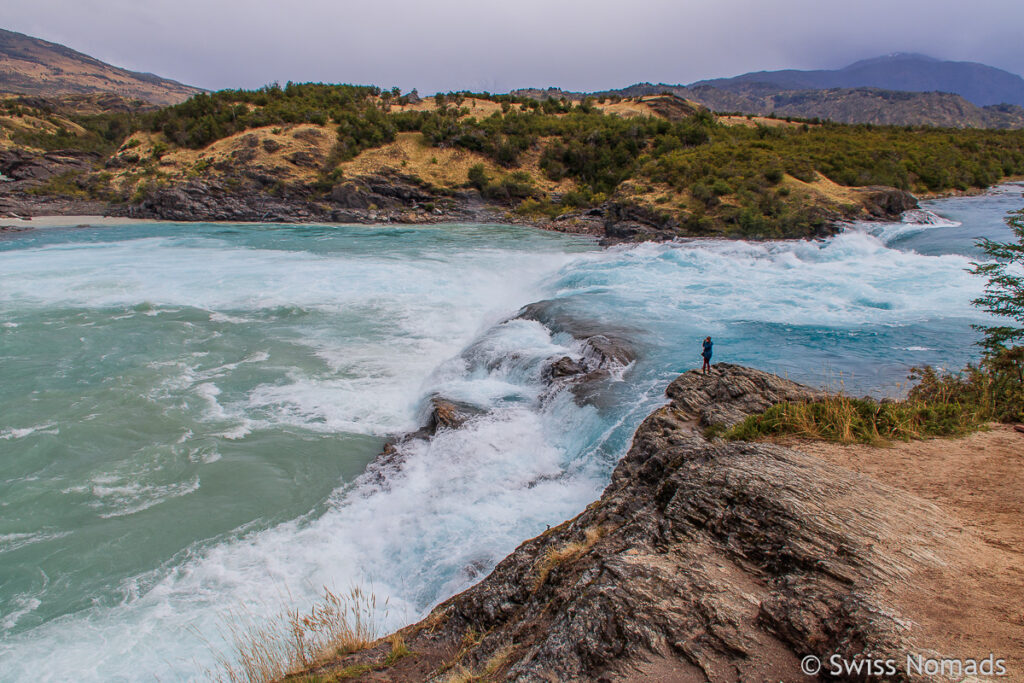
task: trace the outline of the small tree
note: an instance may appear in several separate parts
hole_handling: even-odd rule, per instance
[[[975,327],[984,333],[984,339],[979,344],[986,350],[982,366],[988,378],[987,383],[994,416],[1001,421],[1024,420],[1024,322],[1024,208],[1007,215],[1006,222],[1016,236],[1016,241],[1000,242],[984,239],[978,245],[994,260],[983,264],[973,263],[971,273],[988,278],[984,295],[972,301],[975,305],[994,315],[1009,319],[1010,324]]]
[[[977,243],[992,261],[983,264],[972,263],[971,273],[988,278],[984,295],[974,300],[973,304],[992,314],[1015,321],[1019,325],[974,326],[986,335],[980,343],[985,349],[987,354],[992,354],[1024,341],[1024,208],[1007,215],[1006,222],[1016,236],[1016,241],[1002,242],[984,239]]]

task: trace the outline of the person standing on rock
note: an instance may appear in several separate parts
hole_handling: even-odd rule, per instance
[[[702,373],[707,374],[710,370],[710,361],[712,357],[713,347],[713,343],[711,337],[707,336],[703,342],[703,349],[701,354],[703,359]]]

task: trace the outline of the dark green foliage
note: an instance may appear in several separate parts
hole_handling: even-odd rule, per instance
[[[1024,420],[1024,209],[1009,213],[1005,220],[1015,235],[1015,241],[999,242],[986,239],[978,243],[992,261],[972,264],[971,273],[987,278],[984,295],[974,300],[974,304],[991,314],[1008,319],[1007,325],[974,326],[985,334],[980,344],[985,350],[980,368],[967,367],[967,379],[944,378],[945,385],[932,376],[925,376],[930,386],[956,387],[962,394],[974,397],[988,406],[991,417],[1003,421]]]
[[[361,150],[372,145],[374,139],[388,141],[384,118],[375,115],[383,113],[373,98],[381,94],[380,88],[364,86],[289,83],[283,88],[275,84],[253,91],[229,90],[199,94],[180,104],[165,108],[149,116],[147,121],[149,130],[163,133],[169,140],[186,147],[201,148],[217,140],[247,129],[278,124],[297,124],[306,123],[324,125],[333,121],[356,131],[357,136],[348,136]],[[353,115],[368,121],[353,122]],[[364,133],[370,134],[366,140],[358,136]]]
[[[990,186],[1006,175],[1024,174],[1024,131],[956,130],[839,125],[829,123],[812,127],[711,127],[708,143],[649,156],[639,173],[682,191],[689,191],[709,208],[713,206],[699,186],[712,187],[719,181],[732,189],[734,201],[715,210],[718,217],[736,233],[749,236],[791,236],[812,234],[824,223],[819,211],[771,188],[783,179],[783,171],[807,183],[816,179],[817,173],[846,186],[886,185],[914,191],[931,191]]]
[[[509,203],[534,196],[536,193],[531,176],[527,172],[518,171],[505,176],[496,182],[486,182],[481,191],[483,196],[492,200]]]
[[[474,164],[468,171],[468,180],[471,185],[477,189],[482,191],[490,181],[483,164]]]
[[[994,352],[1017,343],[1024,343],[1024,209],[1010,213],[1006,220],[1017,241],[999,242],[986,239],[980,241],[979,245],[992,260],[986,263],[973,263],[971,273],[987,278],[985,294],[973,301],[975,305],[994,315],[1009,319],[1012,323],[996,326],[977,326],[985,335],[982,345],[989,353]]]
[[[911,379],[919,382],[909,391],[908,400],[954,403],[971,407],[978,414],[979,419],[1009,422],[1024,420],[1024,347],[1015,347],[994,352],[985,356],[979,366],[969,365],[960,373],[939,373],[929,366],[912,369]]]

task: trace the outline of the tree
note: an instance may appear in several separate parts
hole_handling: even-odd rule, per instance
[[[994,315],[1009,319],[1017,323],[992,326],[974,326],[986,335],[979,345],[984,347],[987,354],[993,354],[1024,341],[1024,209],[1008,213],[1006,222],[1016,237],[1016,241],[1001,242],[985,239],[979,241],[978,245],[992,260],[986,263],[972,263],[971,273],[988,278],[984,295],[974,300],[973,304]]]
[[[1024,290],[1024,208],[1007,215],[1006,222],[1016,236],[1016,241],[998,242],[986,239],[979,242],[979,246],[994,260],[983,264],[974,263],[971,272],[988,278],[983,297],[976,298],[973,303],[994,315],[1010,319],[1010,324],[991,326],[974,326],[985,334],[984,339],[979,344],[986,350],[982,365],[987,377],[987,390],[994,418],[1006,422],[1024,420],[1024,343]]]

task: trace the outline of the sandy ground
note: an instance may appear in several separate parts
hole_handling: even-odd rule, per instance
[[[0,225],[35,229],[53,227],[104,226],[128,225],[155,222],[152,220],[92,215],[56,215],[54,216],[37,216],[30,219],[22,218],[0,218]]]
[[[935,504],[948,518],[956,539],[943,558],[946,567],[922,571],[905,585],[893,588],[895,602],[919,624],[924,640],[944,654],[981,659],[992,653],[1007,660],[1008,676],[998,680],[1024,681],[1024,435],[1005,425],[992,425],[992,429],[960,439],[938,439],[876,447],[805,441],[791,445],[803,451],[907,491]]]

